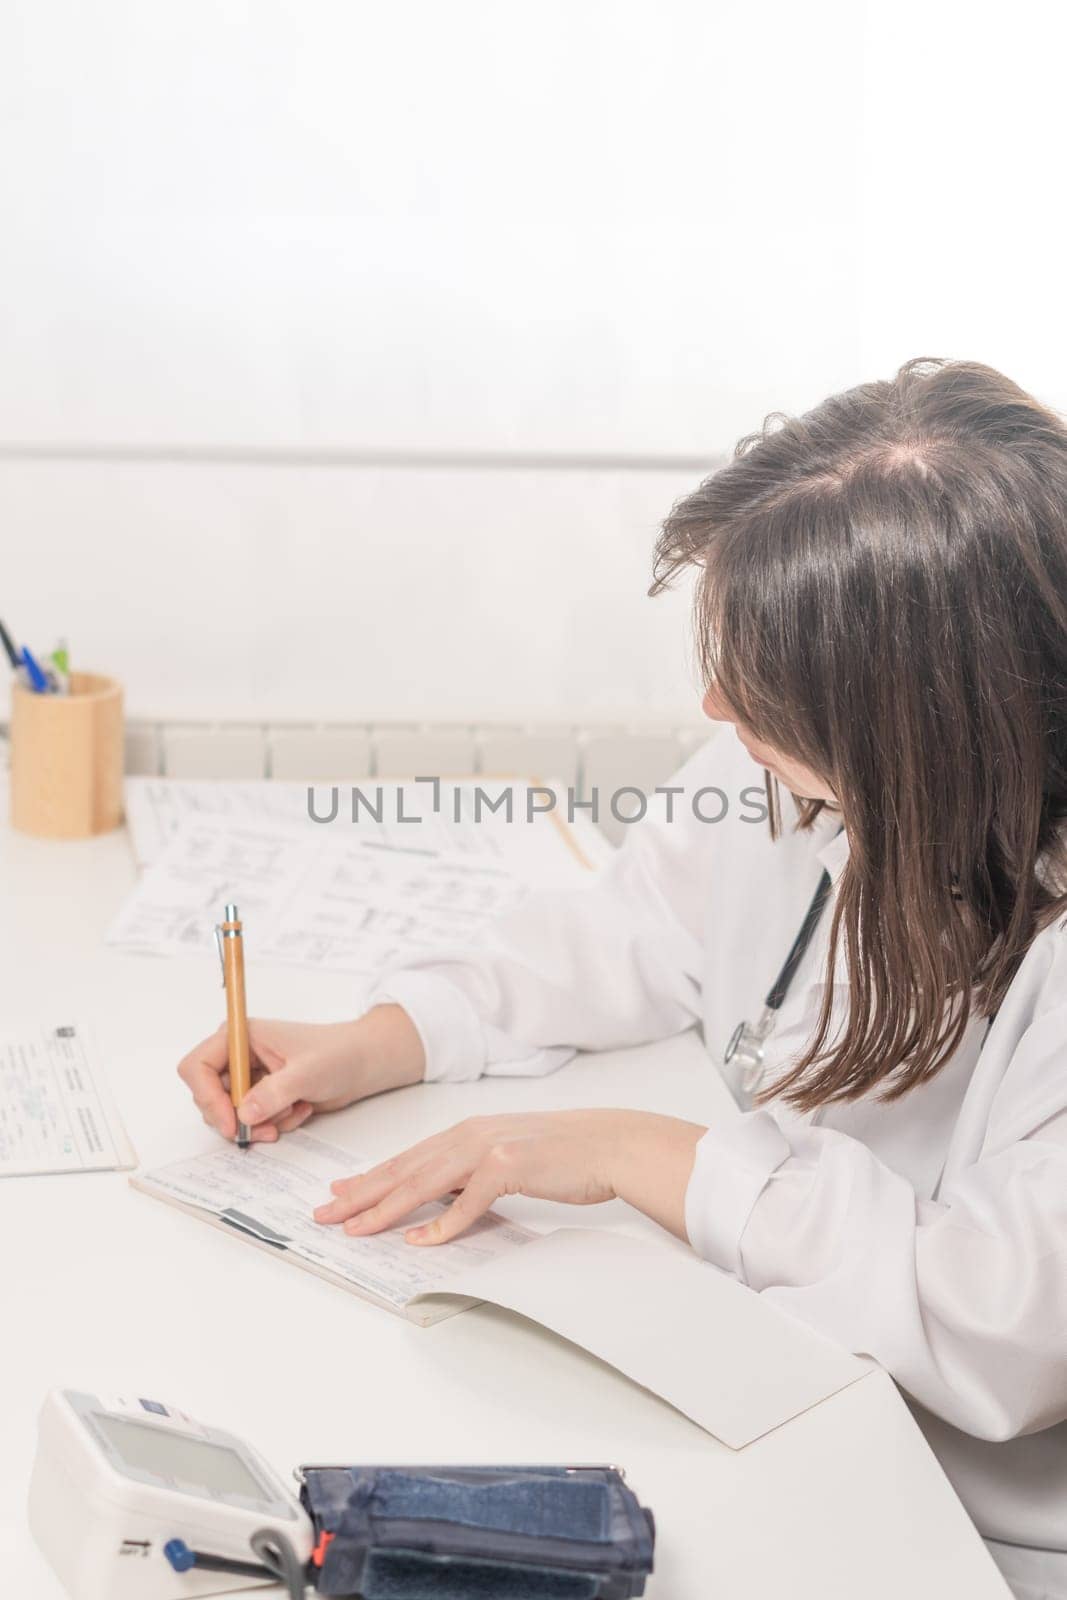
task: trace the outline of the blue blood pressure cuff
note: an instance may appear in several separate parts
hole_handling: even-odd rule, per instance
[[[621,1600],[642,1595],[653,1564],[654,1525],[651,1513],[641,1506],[617,1469],[596,1467],[305,1467],[301,1468],[301,1499],[313,1522],[317,1541],[310,1571],[319,1594],[381,1600]]]

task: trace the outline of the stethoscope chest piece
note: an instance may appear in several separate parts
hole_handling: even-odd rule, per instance
[[[765,1042],[773,1027],[777,1014],[776,1009],[765,1005],[755,1023],[742,1020],[737,1024],[724,1051],[723,1064],[736,1079],[742,1092],[747,1095],[753,1094],[758,1087],[764,1071]]]

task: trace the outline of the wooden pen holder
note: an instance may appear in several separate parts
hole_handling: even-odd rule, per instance
[[[78,838],[106,832],[120,825],[123,815],[123,691],[114,679],[89,673],[72,673],[69,694],[38,694],[16,683],[12,691],[11,722],[11,826],[30,835],[58,838]]]

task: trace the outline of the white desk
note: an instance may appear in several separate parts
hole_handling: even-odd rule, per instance
[[[3,1241],[3,1372],[0,1419],[0,1573],[11,1600],[59,1600],[61,1591],[28,1537],[23,1509],[40,1399],[52,1385],[152,1394],[248,1437],[283,1472],[302,1460],[545,1460],[618,1462],[658,1520],[657,1569],[648,1591],[653,1600],[865,1599],[1000,1600],[1008,1593],[888,1378],[876,1372],[736,1455],[604,1364],[531,1323],[485,1305],[429,1329],[417,1328],[129,1189],[123,1174],[0,1181],[0,1229]],[[137,958],[107,950],[100,936],[135,877],[125,833],[74,845],[20,839],[0,823],[0,961],[5,1025],[81,1016],[94,1023],[117,1101],[142,1163],[149,1166],[203,1148],[210,1139],[173,1069],[182,1052],[220,1020],[222,1001],[213,960]],[[546,1080],[417,1087],[339,1114],[330,1136],[384,1153],[476,1110],[622,1102],[707,1119],[723,1091],[691,1036],[651,1050],[581,1060]],[[250,973],[250,1004],[257,1013],[325,1019],[351,1014],[348,979],[279,969]],[[622,1207],[581,1211],[581,1224],[619,1222]],[[525,1216],[561,1221],[560,1209],[515,1202]]]

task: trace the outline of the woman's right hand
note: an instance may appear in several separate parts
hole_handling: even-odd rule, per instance
[[[383,1003],[353,1022],[314,1024],[249,1018],[253,1085],[237,1111],[230,1102],[226,1024],[190,1051],[177,1068],[207,1123],[229,1139],[235,1138],[238,1118],[251,1128],[253,1140],[271,1141],[301,1125],[316,1112],[335,1110],[367,1096],[422,1080],[426,1060],[420,1038],[408,1015],[399,1005]]]

